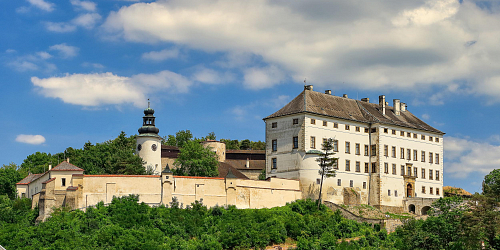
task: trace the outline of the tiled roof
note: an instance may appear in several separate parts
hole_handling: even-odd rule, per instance
[[[246,170],[244,169],[251,170],[261,170],[265,168],[265,160],[249,160],[250,165],[248,169],[246,166],[246,160],[236,160],[226,159],[225,163],[228,164],[237,169],[239,169]]]
[[[43,182],[42,183],[42,184],[46,184],[51,182],[55,180],[57,178],[53,177],[55,178],[48,179],[47,181]]]
[[[39,174],[31,174],[26,177],[17,183],[15,184],[20,185],[25,185],[29,184],[37,179],[43,175],[45,174],[43,173]]]
[[[379,123],[399,126],[428,131],[441,134],[445,134],[444,133],[432,127],[419,119],[408,111],[402,111],[399,116],[394,114],[393,107],[386,105],[386,115],[384,116],[379,109],[379,104],[370,103],[342,97],[335,96],[309,90],[305,90],[281,109],[264,119],[266,119],[294,114],[305,113],[310,113],[365,123]]]
[[[249,179],[249,178],[235,168],[228,164],[223,162],[220,162],[218,169],[219,173],[218,177],[220,177],[225,178],[228,173],[230,168],[233,175],[237,178],[245,179]]]
[[[84,171],[84,169],[82,169],[74,165],[67,162],[68,161],[64,161],[55,167],[50,170],[53,171]]]

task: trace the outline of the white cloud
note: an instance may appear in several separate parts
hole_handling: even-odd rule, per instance
[[[49,47],[50,50],[54,50],[59,52],[60,56],[64,58],[68,58],[75,57],[78,53],[79,49],[78,47],[66,45],[67,44],[63,43],[61,44],[57,44]]]
[[[47,30],[54,32],[61,33],[66,33],[76,31],[77,27],[82,27],[86,29],[91,29],[95,27],[97,23],[103,18],[97,13],[85,13],[87,14],[82,14],[68,22],[45,22],[45,27],[46,25]]]
[[[47,59],[51,58],[52,56],[52,55],[44,51],[41,51],[36,53],[40,58],[44,60]]]
[[[93,63],[85,62],[81,64],[84,67],[92,67],[97,69],[101,69],[105,68],[105,66],[101,64],[97,63]]]
[[[89,1],[84,1],[74,0],[70,0],[71,4],[78,9],[82,9],[84,10],[93,12],[96,11],[96,3]]]
[[[8,49],[4,52],[10,54],[18,52],[16,50],[12,49]]]
[[[244,85],[251,89],[261,89],[270,87],[280,83],[285,79],[285,75],[283,71],[279,70],[276,66],[270,66],[265,68],[250,68],[244,70]]]
[[[47,140],[41,135],[29,135],[21,134],[16,137],[16,141],[18,142],[30,144],[36,145],[44,143]]]
[[[480,8],[474,2],[453,0],[381,1],[349,1],[335,0],[331,1],[313,0],[305,2],[299,1],[241,1],[221,0],[217,1],[174,0],[149,3],[136,3],[119,9],[108,16],[103,26],[110,36],[118,35],[128,41],[148,43],[161,41],[210,52],[239,53],[255,56],[269,67],[276,67],[299,83],[306,77],[317,85],[335,88],[347,83],[352,88],[375,90],[385,90],[390,87],[397,90],[418,91],[434,89],[425,86],[439,87],[455,83],[461,89],[469,89],[468,93],[487,96],[496,101],[500,101],[500,63],[498,59],[500,52],[500,16],[497,8]],[[272,75],[261,63],[238,67],[245,68],[245,86],[257,89],[272,86],[284,78],[278,74]],[[443,101],[435,100],[437,105]],[[452,90],[443,88],[447,92]]]
[[[168,50],[170,49],[163,49],[165,50],[157,51],[153,51],[145,53],[142,54],[142,59],[156,61],[163,61],[168,59],[177,58],[178,58],[179,54],[179,50],[177,49]]]
[[[40,68],[34,63],[29,61],[23,60],[16,60],[9,63],[7,64],[11,67],[20,72],[37,70]]]
[[[500,146],[490,144],[486,142],[478,142],[467,139],[452,137],[446,137],[444,146],[446,158],[445,171],[451,178],[464,179],[472,173],[477,172],[483,174],[487,174],[500,166]]]
[[[146,102],[146,95],[151,95],[168,92],[172,94],[188,92],[191,81],[181,75],[168,71],[163,71],[153,74],[140,74],[129,77],[119,76],[109,72],[105,73],[83,74],[69,74],[59,77],[53,77],[42,79],[33,76],[31,80],[38,93],[46,97],[57,98],[66,103],[88,107],[94,107],[104,105],[119,105],[128,103],[142,108]]]
[[[47,2],[43,0],[27,0],[31,5],[36,7],[40,9],[48,12],[52,12],[54,10],[54,6],[55,6],[53,3]]]
[[[197,81],[198,82],[210,84],[221,84],[230,82],[235,80],[235,76],[229,72],[221,72],[211,69],[203,67],[198,67],[197,71],[193,74],[193,80]]]
[[[425,113],[426,114],[422,114],[422,118],[425,120],[429,120],[430,119],[430,115]]]

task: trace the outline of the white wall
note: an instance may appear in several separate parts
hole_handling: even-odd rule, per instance
[[[137,154],[146,162],[144,166],[146,169],[150,164],[153,168],[155,174],[159,174],[161,171],[161,140],[159,137],[147,136],[137,136],[136,154]],[[152,151],[152,145],[156,145],[156,151]],[[141,145],[141,150],[139,151],[137,150],[140,143]]]

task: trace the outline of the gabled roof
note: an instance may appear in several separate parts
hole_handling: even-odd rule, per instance
[[[422,121],[408,111],[402,111],[399,116],[395,115],[393,107],[386,105],[386,116],[383,115],[378,104],[370,103],[342,97],[335,96],[309,90],[305,90],[289,103],[279,110],[263,120],[277,117],[302,113],[309,113],[365,123],[379,123],[399,126],[428,131],[441,134],[445,134]]]
[[[64,161],[55,167],[50,170],[53,171],[84,171],[84,169],[82,169],[74,165],[67,162],[68,161]]]
[[[25,185],[29,184],[43,175],[45,174],[43,173],[39,173],[41,174],[31,174],[26,177],[17,183],[15,184],[20,185]]]

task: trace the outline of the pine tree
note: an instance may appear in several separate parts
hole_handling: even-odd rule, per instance
[[[331,157],[335,154],[333,151],[333,139],[329,138],[323,142],[322,147],[323,152],[319,153],[319,158],[315,160],[320,163],[319,164],[320,168],[319,173],[321,176],[320,187],[319,198],[317,202],[318,204],[318,209],[319,209],[321,202],[323,180],[326,176],[326,178],[335,177],[336,173],[334,169],[334,165],[336,165],[338,161],[338,158]]]

